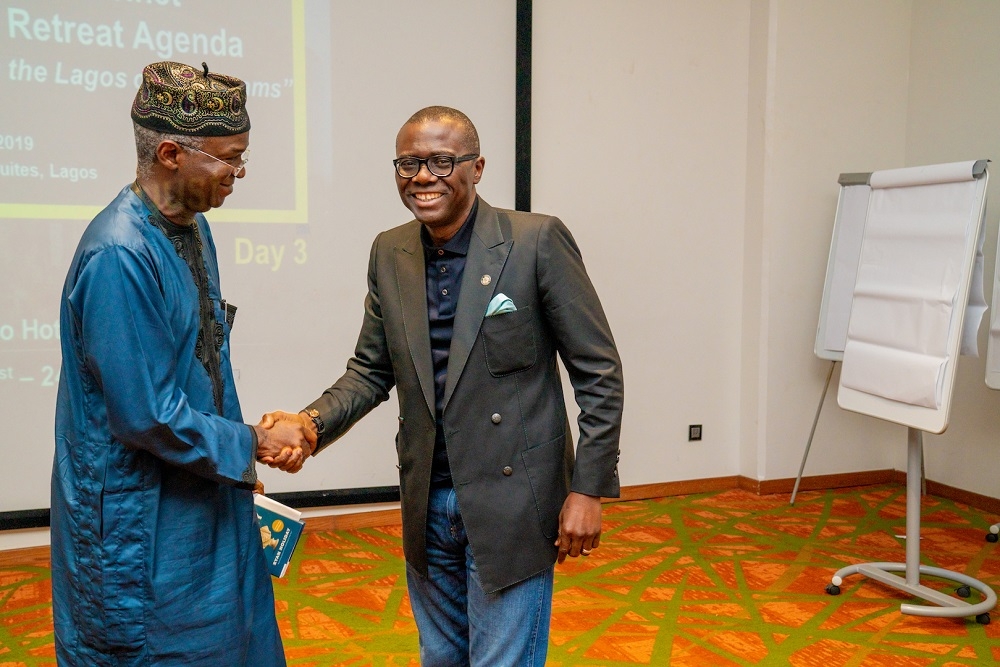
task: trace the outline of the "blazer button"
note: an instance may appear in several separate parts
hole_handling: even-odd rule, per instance
[[[505,466],[502,471],[504,476],[510,476],[513,474],[513,470],[511,466]]]
[[[491,420],[493,424],[500,424],[502,420],[502,416],[498,413],[495,413],[491,415]]]

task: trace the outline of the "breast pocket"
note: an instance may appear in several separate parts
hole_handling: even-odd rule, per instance
[[[216,302],[218,306],[215,311],[215,315],[216,321],[223,336],[229,336],[233,329],[237,307],[223,299]]]
[[[493,377],[500,377],[528,369],[535,364],[537,356],[537,346],[531,308],[525,307],[515,311],[486,317],[482,326],[482,338],[487,368]]]

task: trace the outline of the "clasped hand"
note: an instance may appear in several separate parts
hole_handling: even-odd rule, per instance
[[[292,473],[298,472],[302,467],[306,458],[314,452],[317,444],[317,435],[312,420],[300,414],[275,411],[264,415],[259,424],[254,427],[258,439],[257,460],[271,467]]]

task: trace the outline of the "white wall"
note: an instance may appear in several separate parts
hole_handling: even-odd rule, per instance
[[[748,303],[759,297],[760,334],[751,329],[753,312],[745,320],[744,399],[749,378],[758,384],[755,443],[745,436],[753,431],[744,410],[741,473],[761,480],[795,476],[829,363],[814,359],[812,349],[840,173],[1000,156],[1000,124],[997,119],[1000,23],[1000,4],[987,0],[962,0],[946,3],[930,0],[800,2],[796,0],[754,0],[754,13],[766,15],[768,57],[767,74],[750,80],[766,88],[749,96],[764,99],[763,157],[749,156],[764,166],[760,230],[748,205],[747,237],[761,237],[759,261],[750,248],[744,261],[761,275],[758,294],[747,288]],[[984,375],[987,323],[982,324],[979,338],[982,357],[960,359],[949,429],[941,436],[925,436],[927,477],[946,484],[993,497],[1000,492],[994,459],[1000,411],[1000,394],[985,388]],[[838,409],[835,399],[838,371],[821,416],[806,471],[807,475],[886,468],[905,469],[905,428]],[[987,211],[986,290],[990,299],[996,249],[996,206]],[[748,357],[755,352],[760,360],[758,375]]]
[[[816,359],[813,348],[838,191],[838,174],[904,166],[910,41],[910,3],[906,0],[803,2],[792,0],[755,1],[755,10],[768,15],[768,50],[764,118],[761,248],[760,257],[746,257],[747,263],[760,264],[760,368],[756,443],[743,445],[755,453],[754,461],[742,460],[741,473],[755,479],[789,478],[796,474],[831,362]],[[905,428],[841,410],[836,403],[839,363],[819,421],[805,474],[812,475],[898,467],[896,453],[905,451]]]
[[[742,474],[757,479],[795,476],[828,366],[811,353],[840,173],[900,165],[904,157],[909,3],[885,3],[861,13],[863,3],[599,1],[564,0],[535,4],[533,71],[533,209],[561,215],[576,233],[609,314],[623,357],[627,390],[621,473],[624,485]],[[817,474],[893,467],[892,451],[869,445],[893,429],[841,411],[833,403],[826,406],[807,472]],[[704,424],[704,441],[687,443],[687,424]]]
[[[534,2],[533,46],[532,209],[560,216],[575,234],[608,314],[622,356],[626,383],[626,403],[620,471],[623,484],[637,484],[734,474],[738,465],[740,351],[747,101],[748,2],[607,2],[603,0]],[[687,425],[704,424],[704,441],[687,443]]]
[[[606,306],[623,356],[627,389],[621,472],[624,485],[740,474],[759,480],[795,476],[831,363],[816,358],[812,350],[841,173],[998,156],[1000,125],[995,120],[1000,3],[978,0],[942,3],[931,0],[840,0],[654,1],[547,0],[534,6],[533,209],[561,215],[575,232]],[[997,428],[999,394],[985,389],[982,360],[961,359],[950,429],[943,436],[926,438],[929,478],[993,497],[999,494],[992,466],[963,464],[963,460],[988,461]],[[804,473],[814,475],[905,467],[905,428],[841,410],[836,404],[836,371]],[[997,226],[993,209],[989,209],[986,275],[992,276]],[[705,440],[687,443],[686,425],[704,423]]]

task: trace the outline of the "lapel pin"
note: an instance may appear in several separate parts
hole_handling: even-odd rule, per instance
[[[487,286],[491,283],[491,279],[492,280],[490,275],[487,274],[482,276],[480,281],[483,286]]]

